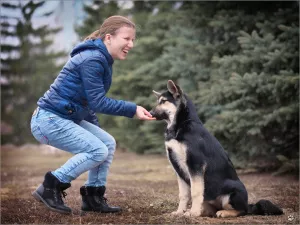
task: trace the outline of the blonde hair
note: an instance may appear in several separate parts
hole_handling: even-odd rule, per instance
[[[101,38],[103,41],[104,39],[106,34],[109,34],[114,35],[119,28],[124,27],[130,27],[135,29],[136,27],[134,23],[130,20],[127,18],[122,16],[116,15],[117,16],[112,16],[105,19],[103,23],[100,27],[100,29],[95,31],[86,37],[84,40],[93,40],[99,38]]]

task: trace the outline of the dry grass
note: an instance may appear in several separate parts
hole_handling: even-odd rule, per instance
[[[35,146],[26,146],[21,149],[1,147],[1,224],[109,224],[220,224],[224,223],[233,224],[299,224],[299,187],[298,180],[291,176],[273,177],[269,174],[245,174],[240,176],[248,190],[250,204],[262,199],[268,199],[282,207],[285,214],[281,216],[248,216],[226,219],[201,217],[197,218],[171,217],[169,213],[176,209],[178,198],[178,189],[175,175],[166,158],[161,156],[140,156],[130,153],[117,152],[110,171],[106,195],[111,205],[117,205],[123,207],[123,212],[118,214],[108,214],[90,213],[80,216],[80,210],[81,198],[79,194],[79,189],[86,179],[85,173],[72,183],[72,187],[67,190],[68,195],[65,203],[73,209],[73,215],[63,215],[50,211],[40,203],[33,199],[31,193],[42,180],[45,173],[58,167],[66,161],[70,155],[66,153],[55,153],[49,154],[45,151]],[[289,214],[294,217],[294,221],[288,221]]]

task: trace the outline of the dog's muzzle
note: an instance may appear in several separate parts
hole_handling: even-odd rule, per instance
[[[168,119],[168,117],[166,113],[165,112],[161,113],[154,110],[152,110],[149,112],[154,118],[155,116],[156,120],[161,120]]]

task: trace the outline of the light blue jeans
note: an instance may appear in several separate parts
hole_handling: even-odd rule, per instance
[[[70,120],[62,118],[55,114],[38,107],[34,113],[31,120],[31,131],[33,135],[40,143],[50,145],[57,148],[75,154],[63,165],[51,173],[61,181],[59,182],[69,183],[83,173],[88,171],[88,179],[85,184],[85,186],[92,186],[94,187],[105,186],[110,165],[111,165],[116,147],[116,143],[114,138],[104,130],[97,126],[84,120],[78,124]]]

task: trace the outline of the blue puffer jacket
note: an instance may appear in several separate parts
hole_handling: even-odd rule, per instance
[[[64,118],[72,120],[77,123],[82,120],[86,120],[94,124],[99,125],[95,112],[113,115],[125,116],[131,118],[135,115],[136,109],[136,104],[126,101],[107,98],[106,95],[111,85],[112,79],[112,69],[113,59],[101,39],[84,41],[76,46],[71,53],[71,57],[70,59],[63,68],[48,91],[38,101],[38,106],[44,109],[52,112]]]

